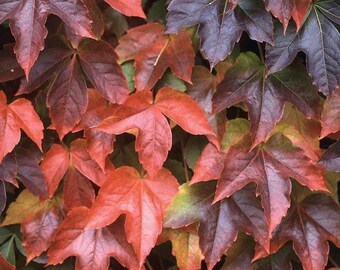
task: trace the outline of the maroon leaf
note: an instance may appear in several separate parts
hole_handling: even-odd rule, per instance
[[[20,77],[24,76],[24,73],[17,61],[13,52],[13,46],[8,44],[6,44],[2,50],[0,52],[1,63],[0,64],[0,82],[4,82],[16,79]]]
[[[332,145],[324,152],[319,161],[319,163],[325,167],[326,169],[338,172],[340,172],[340,140],[337,141],[337,142]]]
[[[208,0],[200,1],[192,1],[172,0],[168,6],[167,23],[167,33],[177,33],[181,28],[190,26],[200,24],[198,33],[201,40],[201,49],[204,55],[209,61],[212,67],[227,57],[231,53],[235,43],[239,41],[243,31],[248,31],[250,38],[262,42],[264,41],[273,44],[273,23],[270,14],[265,10],[263,1],[259,0],[247,1],[249,0],[240,0],[237,6],[233,11],[228,0],[224,0],[212,1]],[[234,6],[237,1],[231,1]]]
[[[302,65],[297,64],[293,65],[281,72],[266,77],[265,72],[265,68],[256,55],[249,52],[239,56],[234,66],[228,70],[213,99],[215,111],[219,111],[243,101],[249,109],[249,116],[251,123],[251,132],[253,140],[253,146],[265,140],[276,124],[281,118],[283,114],[284,102],[287,101],[291,103],[308,117],[316,117],[318,113],[319,97],[315,88],[312,84]]]

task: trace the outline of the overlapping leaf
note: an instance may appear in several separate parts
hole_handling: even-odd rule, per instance
[[[340,34],[335,24],[340,24],[339,15],[339,9],[337,1],[325,1],[323,0],[311,5],[308,15],[304,21],[299,31],[297,31],[294,25],[290,23],[287,28],[286,34],[282,36],[282,25],[278,23],[275,25],[274,36],[275,41],[273,46],[267,44],[266,51],[266,65],[268,68],[268,74],[274,73],[283,69],[293,61],[299,51],[305,52],[307,57],[307,69],[313,80],[313,82],[324,95],[329,96],[339,85],[340,72],[338,68],[340,64]]]
[[[335,133],[339,131],[340,131],[340,88],[339,88],[329,97],[325,101],[321,117],[322,130],[321,131],[320,137],[322,138],[330,134],[331,133]]]
[[[140,17],[145,18],[145,15],[141,5],[142,0],[105,0],[110,6],[127,16],[136,16]]]
[[[5,181],[11,183],[17,187],[18,187],[18,182],[17,184],[16,178],[18,167],[17,161],[14,155],[13,154],[9,154],[4,157],[4,158],[0,164],[0,215],[4,209],[6,205],[7,195],[6,197]]]
[[[287,101],[291,103],[307,117],[316,117],[318,113],[319,101],[318,95],[302,65],[297,64],[289,67],[281,72],[270,75],[266,77],[265,72],[265,68],[256,55],[250,52],[240,55],[232,68],[228,70],[213,99],[215,112],[219,111],[243,101],[244,101],[249,110],[249,118],[251,122],[251,132],[254,146],[265,140],[276,124],[281,118],[283,114],[284,104]]]
[[[204,55],[209,61],[212,67],[227,57],[231,53],[235,43],[239,41],[243,32],[247,31],[251,39],[261,42],[267,42],[273,45],[273,24],[271,16],[264,8],[264,3],[260,0],[240,0],[237,7],[235,7],[238,1],[218,0],[210,1],[212,0],[194,1],[188,0],[184,1],[180,0],[172,0],[168,6],[167,23],[167,33],[177,33],[181,28],[190,26],[200,24],[198,34],[201,39],[201,49]]]
[[[68,256],[76,256],[75,270],[82,270],[92,269],[103,270],[107,270],[109,265],[110,257],[114,257],[124,266],[132,270],[139,269],[138,261],[131,245],[127,242],[123,226],[123,219],[120,219],[109,226],[97,229],[86,229],[86,226],[89,214],[89,209],[85,207],[78,207],[71,210],[59,228],[51,246],[47,253],[49,265],[55,265],[63,262]]]
[[[293,178],[301,184],[313,190],[327,190],[321,168],[315,165],[313,161],[306,157],[300,149],[293,147],[290,140],[279,134],[270,138],[268,142],[250,151],[251,145],[249,136],[245,136],[239,143],[229,149],[227,154],[221,153],[217,151],[204,151],[195,168],[200,175],[194,177],[192,183],[214,179],[219,179],[214,202],[230,196],[251,182],[256,182],[257,186],[257,194],[261,194],[262,202],[269,228],[269,234],[279,225],[282,218],[286,213],[290,205],[290,200],[289,195],[291,191],[291,183],[288,178]],[[206,165],[209,160],[216,162],[215,171],[212,166]],[[202,174],[207,166],[209,170],[207,175]]]
[[[23,245],[27,254],[27,263],[31,261],[32,259],[48,249],[63,218],[63,207],[61,199],[57,197],[52,200],[47,200],[43,202],[40,202],[38,197],[35,196],[27,190],[24,190],[18,197],[16,201],[11,204],[7,212],[7,216],[2,225],[8,225],[17,223],[21,224],[22,240]]]
[[[332,145],[324,152],[319,161],[319,163],[329,170],[340,172],[340,140],[337,141],[337,142]]]
[[[113,48],[107,43],[103,41],[96,41],[88,39],[81,40],[77,49],[73,50],[66,46],[60,38],[52,38],[50,41],[51,45],[43,52],[32,69],[31,75],[28,80],[23,80],[17,94],[28,94],[40,87],[45,82],[57,71],[57,74],[49,88],[46,102],[52,122],[51,128],[56,129],[61,139],[68,133],[71,132],[80,121],[85,112],[88,105],[88,98],[87,87],[85,77],[82,73],[83,70],[98,92],[105,98],[113,103],[123,103],[127,97],[129,93],[126,81],[120,67],[116,62],[117,56]]]
[[[44,127],[39,117],[35,111],[30,101],[22,98],[15,101],[8,105],[6,96],[4,92],[0,91],[0,142],[1,146],[0,151],[0,163],[6,155],[13,150],[13,148],[17,145],[19,141],[21,136],[20,129],[23,129],[27,135],[31,138],[34,143],[41,149],[41,143],[43,136],[43,131]]]
[[[127,34],[120,39],[119,44],[116,49],[121,61],[122,62],[134,59],[135,72],[134,76],[135,86],[138,91],[143,90],[150,90],[162,76],[168,67],[179,78],[190,83],[191,81],[191,74],[194,63],[195,54],[191,42],[190,34],[182,30],[178,35],[168,36],[163,33],[164,29],[163,26],[157,23],[150,23],[129,30]]]
[[[286,32],[290,19],[293,18],[297,26],[297,30],[299,30],[304,18],[307,13],[311,0],[265,0],[266,5],[266,9],[270,11],[274,16],[278,18],[283,25],[284,27],[284,32]]]
[[[71,28],[73,32],[81,36],[88,37],[94,37],[91,30],[91,20],[86,7],[83,2],[79,0],[74,1],[66,0],[68,1],[60,0],[55,1],[47,0],[18,0],[10,1],[6,0],[0,2],[0,23],[4,22],[6,19],[10,19],[10,24],[11,30],[16,40],[16,44],[14,48],[18,61],[26,73],[26,77],[28,77],[30,70],[37,59],[40,51],[44,49],[44,39],[46,38],[48,30],[44,27],[49,13],[59,16],[67,26]]]
[[[262,245],[268,249],[269,247],[269,237],[267,227],[262,209],[258,200],[255,196],[253,188],[248,187],[241,190],[229,198],[212,205],[214,193],[214,185],[210,183],[206,183],[188,186],[187,184],[182,185],[179,192],[168,207],[164,223],[164,226],[170,228],[179,228],[200,221],[198,232],[200,239],[200,247],[208,265],[208,269],[211,269],[220,259],[224,251],[228,250],[237,238],[239,228],[250,234]]]
[[[153,101],[153,99],[151,91],[143,91],[137,92],[129,97],[113,116],[106,119],[95,128],[111,134],[120,134],[134,129],[138,130],[136,142],[136,149],[139,153],[139,158],[144,167],[147,171],[151,178],[154,178],[166,159],[172,144],[172,136],[170,127],[164,115],[173,120],[186,131],[195,135],[208,135],[212,142],[217,143],[213,131],[209,125],[205,115],[201,108],[187,95],[177,90],[170,88],[161,88]]]
[[[294,202],[287,215],[274,233],[271,243],[271,252],[274,253],[285,243],[291,239],[293,242],[293,248],[300,259],[304,270],[320,270],[325,269],[328,257],[329,247],[327,240],[332,241],[335,245],[340,246],[340,210],[339,205],[335,203],[333,199],[323,194],[308,195],[304,200]]]
[[[178,190],[178,184],[176,178],[167,169],[163,168],[159,171],[156,177],[157,181],[149,179],[148,175],[141,177],[137,171],[131,167],[123,166],[110,173],[107,179],[101,188],[99,194],[89,212],[89,221],[86,228],[94,228],[98,229],[106,226],[112,223],[122,214],[126,214],[125,230],[127,235],[127,239],[132,244],[141,265],[146,257],[154,246],[162,229],[162,220],[167,206]]]

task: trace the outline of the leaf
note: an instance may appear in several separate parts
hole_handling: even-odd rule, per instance
[[[39,166],[38,161],[36,157],[33,152],[22,148],[20,152],[17,156],[18,167],[18,171],[17,176],[19,179],[30,192],[36,196],[40,196],[41,198],[46,199],[48,195],[47,194],[47,188],[45,179],[40,167]]]
[[[1,264],[3,268],[2,270],[15,270],[15,266],[6,261],[1,253],[0,254],[0,264]]]
[[[327,169],[333,171],[340,172],[340,140],[338,140],[338,141],[330,146],[323,154],[318,162],[318,163],[322,165]]]
[[[115,139],[114,135],[105,133],[101,131],[90,128],[98,124],[106,118],[115,113],[116,107],[109,104],[108,105],[106,101],[98,92],[93,89],[88,89],[89,101],[86,113],[83,115],[81,120],[76,130],[83,129],[87,140],[87,151],[90,157],[99,165],[102,170],[105,170],[106,157],[113,152],[113,146]]]
[[[286,213],[290,205],[290,200],[289,195],[291,191],[291,184],[288,178],[293,178],[301,184],[312,190],[320,190],[327,191],[326,183],[320,167],[315,165],[311,160],[304,155],[302,150],[292,146],[291,142],[285,137],[279,134],[271,137],[267,143],[251,150],[250,138],[247,136],[236,145],[230,148],[224,160],[223,168],[218,181],[214,202],[230,196],[236,191],[241,189],[250,182],[256,182],[257,186],[256,194],[261,194],[262,204],[268,224],[270,235],[279,224],[282,218]],[[200,179],[197,177],[190,183],[196,183],[200,181],[206,181],[209,179]],[[217,151],[216,155],[221,155]]]
[[[321,120],[322,128],[320,136],[322,138],[330,134],[331,133],[335,133],[339,131],[340,129],[340,88],[338,88],[331,96],[327,98],[324,104],[323,111],[322,110]]]
[[[228,70],[213,99],[214,112],[218,112],[224,109],[243,101],[249,109],[249,118],[251,122],[251,133],[254,147],[261,142],[265,141],[270,132],[272,131],[276,123],[282,118],[284,106],[284,102],[287,101],[291,103],[308,118],[317,116],[318,111],[319,99],[318,93],[305,72],[304,67],[300,64],[295,64],[280,72],[266,77],[265,72],[265,68],[256,55],[250,52],[246,52],[238,57],[234,66]]]
[[[114,50],[110,45],[103,41],[96,41],[89,39],[84,39],[80,44],[77,53],[81,65],[84,71],[95,87],[101,94],[104,97],[111,102],[121,104],[125,101],[129,93],[128,87],[120,66],[116,63],[118,58]]]
[[[10,24],[11,30],[16,40],[16,44],[14,50],[17,56],[18,61],[28,77],[30,70],[37,59],[40,51],[44,49],[44,40],[47,35],[47,29],[44,27],[49,13],[59,16],[64,23],[73,30],[73,32],[81,36],[90,37],[94,37],[91,31],[91,20],[86,7],[82,1],[58,0],[54,1],[40,0],[15,0],[13,1],[2,1],[0,5],[0,23],[3,23],[6,19],[10,19]]]
[[[178,190],[178,184],[176,179],[168,170],[164,168],[159,171],[155,180],[151,180],[147,175],[142,178],[136,170],[131,167],[123,166],[111,172],[99,192],[99,194],[90,210],[87,228],[102,228],[112,223],[122,214],[126,214],[125,230],[127,234],[128,243],[131,243],[141,264],[154,246],[162,229],[162,220],[167,206]]]
[[[9,44],[5,44],[4,48],[0,51],[1,64],[0,65],[0,82],[4,82],[16,79],[20,77],[24,76],[24,73],[17,61],[13,52],[13,46]]]
[[[189,185],[185,184],[181,186],[179,191],[167,209],[164,225],[167,228],[178,228],[189,225],[197,221],[200,222],[198,233],[200,240],[200,247],[210,270],[219,260],[224,251],[228,250],[237,239],[238,231],[240,229],[251,235],[264,246],[269,247],[269,239],[268,232],[262,209],[259,202],[256,198],[252,188],[246,188],[239,191],[229,198],[212,205],[214,193],[214,185],[210,183],[199,183],[201,184]]]
[[[304,151],[306,156],[315,161],[320,157],[321,151],[319,145],[319,136],[321,127],[320,122],[314,119],[308,119],[302,115],[299,111],[291,105],[286,102],[284,109],[284,113],[282,118],[279,123],[278,122],[271,134],[280,133],[286,136],[292,142],[294,146],[298,147]]]
[[[130,29],[127,34],[120,39],[116,50],[121,62],[135,59],[134,68],[135,66],[135,71],[134,80],[137,91],[145,90],[149,90],[154,87],[156,83],[162,76],[168,67],[169,67],[176,77],[188,82],[191,83],[191,74],[194,63],[195,52],[192,47],[190,35],[184,31],[175,36],[164,35],[163,32],[164,31],[163,26],[157,23],[148,23],[148,24]]]
[[[300,259],[304,269],[308,270],[325,269],[328,257],[329,247],[327,240],[331,241],[338,246],[340,246],[340,210],[339,205],[336,204],[332,198],[323,194],[315,194],[306,197],[303,201],[293,203],[295,204],[291,207],[287,215],[274,233],[271,244],[272,253],[276,252],[285,242],[292,240],[294,250]]]
[[[283,25],[284,29],[284,33],[285,33],[289,23],[289,19],[293,18],[296,24],[298,30],[299,30],[304,18],[307,13],[311,0],[266,0],[266,9],[272,13],[276,18],[278,18]]]
[[[299,31],[297,33],[293,23],[289,24],[285,35],[282,35],[282,27],[279,23],[275,25],[274,34],[274,46],[267,44],[266,49],[266,59],[267,73],[270,74],[277,72],[283,69],[293,61],[299,51],[305,52],[307,57],[307,68],[308,72],[312,78],[313,82],[324,95],[329,96],[339,86],[340,70],[337,68],[340,64],[340,35],[335,25],[332,24],[332,20],[339,24],[340,20],[328,15],[328,11],[331,15],[333,11],[332,6],[336,5],[336,1],[330,1],[323,0],[311,5],[310,10]],[[330,8],[331,9],[324,9],[323,4]],[[326,5],[329,1],[330,5]]]
[[[53,144],[47,152],[40,165],[43,174],[45,178],[48,192],[48,198],[52,198],[62,178],[65,174],[67,170],[69,163],[69,152],[62,146],[57,144]]]
[[[35,111],[30,101],[22,98],[16,100],[7,106],[7,97],[4,92],[0,91],[0,105],[1,103],[0,112],[0,142],[1,146],[0,151],[0,163],[6,155],[11,152],[18,143],[21,136],[20,132],[20,128],[24,130],[27,135],[39,148],[41,151],[41,143],[43,136],[43,131],[44,127],[39,117]]]
[[[27,263],[31,261],[34,257],[38,256],[43,252],[47,250],[51,243],[57,230],[59,225],[64,217],[63,214],[63,205],[59,198],[57,197],[52,200],[39,201],[39,198],[35,196],[27,190],[25,190],[20,193],[15,202],[11,203],[7,212],[6,218],[1,226],[19,223],[21,224],[22,240],[23,245],[27,254]]]
[[[181,92],[171,88],[161,88],[158,92],[154,101],[150,91],[141,91],[131,95],[112,117],[106,119],[95,128],[110,134],[119,134],[134,129],[138,130],[136,142],[136,150],[139,154],[139,159],[143,166],[147,171],[151,178],[154,178],[166,159],[172,144],[172,137],[170,128],[164,114],[174,121],[186,131],[195,135],[203,135],[214,136],[214,133],[209,125],[203,112],[195,102],[187,95]],[[212,136],[211,140],[215,140]],[[183,115],[187,116],[184,119]]]
[[[7,262],[11,264],[16,265],[18,257],[17,255],[16,257],[16,250],[17,250],[22,254],[26,256],[26,254],[23,247],[21,243],[21,239],[20,226],[13,225],[11,226],[0,227],[0,256],[2,252],[2,254]],[[3,264],[0,264],[1,265],[3,266]],[[0,261],[1,263],[1,258]]]
[[[243,31],[247,31],[250,38],[260,42],[267,42],[273,45],[273,23],[270,14],[265,10],[263,1],[259,0],[247,1],[249,0],[232,1],[220,0],[212,1],[208,0],[198,1],[190,1],[172,0],[168,6],[167,23],[166,33],[176,33],[182,28],[200,24],[198,34],[201,39],[201,50],[206,59],[210,62],[211,69],[220,61],[224,60],[232,51],[235,44],[241,37]],[[238,6],[234,9],[236,5],[238,1]]]
[[[79,123],[81,116],[85,113],[88,102],[87,90],[86,83],[81,74],[80,68],[76,60],[76,55],[74,55],[71,61],[65,64],[63,68],[59,72],[52,85],[48,93],[46,102],[52,122],[52,128],[57,130],[60,140]]]
[[[123,227],[123,219],[120,219],[109,226],[97,229],[86,229],[86,226],[89,214],[89,209],[85,207],[78,207],[71,210],[68,214],[66,218],[62,223],[47,254],[48,258],[48,265],[55,265],[63,262],[68,256],[76,256],[75,270],[93,269],[104,270],[108,269],[109,263],[109,259],[111,256],[115,258],[124,266],[132,270],[139,269],[137,259],[132,247],[127,241]]]
[[[105,0],[111,7],[117,10],[127,16],[138,16],[136,17],[146,18],[146,17],[142,8],[141,3],[143,1],[139,0]]]
[[[172,244],[172,254],[176,257],[177,265],[180,270],[196,270],[201,269],[201,262],[204,258],[200,251],[199,244],[199,238],[196,231],[191,228],[184,228],[182,229],[178,229],[174,230],[166,229],[162,234],[165,239],[169,239]]]

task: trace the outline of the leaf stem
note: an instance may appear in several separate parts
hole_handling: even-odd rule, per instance
[[[189,183],[189,179],[188,168],[187,163],[185,158],[184,149],[184,145],[183,136],[180,141],[181,147],[182,156],[184,168],[185,178],[186,182]]]
[[[149,270],[153,270],[153,268],[149,261],[146,259],[145,263],[147,267]]]
[[[261,45],[258,41],[257,44],[259,52],[260,58],[262,63],[264,63],[264,57]]]
[[[333,265],[337,270],[339,268],[340,270],[340,267],[330,255],[328,259],[329,259],[329,260]]]

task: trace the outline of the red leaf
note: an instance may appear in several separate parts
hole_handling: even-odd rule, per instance
[[[125,101],[129,93],[128,87],[120,66],[116,62],[118,58],[113,48],[109,44],[102,41],[97,41],[86,39],[81,42],[77,51],[77,55],[79,56],[80,63],[84,71],[95,87],[101,94],[104,97],[111,102],[121,104]]]
[[[290,209],[287,215],[274,233],[272,238],[271,245],[272,253],[276,252],[286,241],[293,240],[293,248],[300,259],[304,269],[306,270],[325,269],[328,260],[329,246],[327,240],[331,241],[339,247],[340,247],[340,209],[338,204],[330,197],[323,194],[315,194],[307,197],[303,200],[294,204]]]
[[[299,30],[303,20],[308,10],[311,0],[266,0],[266,9],[271,12],[274,16],[280,20],[284,27],[284,32],[285,34],[290,19],[293,18],[296,24],[297,28],[297,30]]]
[[[157,23],[150,23],[145,25],[134,28],[128,31],[127,35],[123,36],[120,40],[116,50],[121,60],[124,61],[135,59],[135,70],[134,80],[137,91],[146,90],[150,90],[162,76],[168,67],[170,68],[177,77],[191,83],[191,74],[194,63],[194,58],[195,54],[191,44],[191,39],[188,33],[184,31],[175,36],[163,35],[163,27]]]
[[[79,206],[83,206],[90,207],[95,199],[95,192],[93,187],[90,181],[77,170],[73,166],[69,166],[65,176],[64,183],[64,188],[63,190],[65,207],[68,211],[72,209]]]
[[[0,269],[3,270],[16,270],[15,266],[6,261],[2,254],[0,252],[0,264],[2,268]]]
[[[291,185],[289,178],[293,178],[301,184],[306,186],[312,190],[320,190],[327,191],[326,184],[321,168],[317,166],[308,158],[303,153],[300,149],[293,147],[288,139],[281,135],[272,136],[266,144],[251,150],[250,138],[247,136],[236,145],[230,148],[224,160],[224,167],[222,171],[217,185],[217,189],[214,202],[230,196],[236,191],[241,189],[250,182],[257,182],[257,194],[261,194],[265,214],[269,227],[269,233],[272,233],[275,228],[279,225],[282,218],[286,213],[290,205],[290,200],[289,195],[291,191]],[[194,179],[194,183],[209,180],[205,178],[200,179],[197,177],[204,175],[199,170],[198,175]],[[203,162],[207,159],[201,156],[200,161]],[[204,168],[199,162],[198,169]],[[220,154],[216,151],[217,159]]]
[[[109,265],[109,259],[111,256],[115,258],[124,266],[132,270],[139,269],[138,261],[131,245],[127,242],[123,226],[123,218],[119,220],[107,227],[96,229],[86,229],[89,211],[86,207],[78,207],[69,212],[66,218],[61,225],[53,242],[47,254],[49,265],[55,265],[63,262],[68,256],[76,256],[76,263],[75,270],[82,270],[92,269],[101,270],[107,270]]]
[[[139,158],[144,167],[147,171],[151,178],[154,178],[166,159],[172,144],[172,137],[169,125],[162,113],[163,113],[181,126],[187,132],[197,135],[209,135],[212,141],[217,144],[213,131],[210,127],[204,113],[194,101],[187,95],[181,92],[171,88],[161,88],[157,95],[153,103],[152,93],[148,91],[137,92],[129,97],[125,103],[118,109],[115,115],[104,120],[96,129],[112,134],[119,134],[134,129],[138,130],[136,142],[136,149],[139,153]]]
[[[125,228],[128,241],[132,244],[141,265],[154,246],[162,229],[162,220],[167,206],[177,191],[178,185],[176,178],[166,169],[162,168],[156,176],[157,181],[149,179],[147,175],[142,179],[139,174],[134,168],[123,166],[110,173],[106,181],[99,191],[99,194],[90,210],[88,228],[101,228],[110,224],[116,220],[122,214],[126,214]]]
[[[66,0],[47,1],[45,0],[17,0],[13,1],[2,1],[0,4],[0,24],[7,19],[10,19],[10,24],[11,30],[16,40],[16,44],[14,50],[17,55],[18,61],[28,77],[30,70],[37,59],[40,51],[44,49],[44,40],[47,35],[47,30],[45,26],[48,14],[51,13],[59,16],[62,20],[67,25],[77,34],[81,36],[94,37],[91,31],[91,20],[89,16],[88,11],[83,2],[79,0],[74,1]]]
[[[49,198],[52,198],[62,178],[66,172],[69,164],[69,152],[62,146],[57,144],[53,144],[51,148],[49,149],[40,165],[42,171],[45,177],[48,193]]]
[[[89,155],[87,151],[87,149],[86,140],[78,139],[74,141],[73,141],[70,148],[70,153],[72,162],[75,168],[85,176],[97,185],[100,186],[102,185],[106,177],[104,172],[99,166],[96,161],[93,160]]]
[[[322,128],[320,137],[322,138],[330,134],[331,133],[335,133],[339,131],[340,131],[340,105],[339,107],[340,101],[340,88],[338,88],[331,96],[327,98],[324,104],[324,105],[321,117]]]
[[[32,139],[37,146],[41,149],[41,143],[43,136],[43,131],[44,127],[39,117],[35,111],[31,103],[27,100],[22,98],[15,101],[8,105],[6,96],[4,92],[0,91],[0,105],[1,103],[0,112],[0,142],[1,146],[0,151],[0,161],[10,152],[11,152],[20,139],[20,128],[24,130],[27,135]]]
[[[135,16],[143,18],[147,18],[146,17],[143,10],[141,5],[143,1],[139,0],[105,0],[111,7],[117,10],[127,16]]]
[[[105,170],[106,158],[109,154],[113,152],[113,145],[115,141],[115,135],[110,134],[94,129],[90,128],[97,125],[106,118],[112,115],[118,107],[107,104],[106,100],[96,91],[93,89],[88,89],[89,98],[89,102],[86,113],[83,115],[81,120],[76,130],[81,129],[85,130],[85,136],[87,140],[87,151],[91,158],[96,161],[103,171]]]
[[[76,59],[76,55],[74,55],[71,61],[65,64],[65,66],[60,70],[48,93],[46,102],[52,122],[52,128],[56,129],[60,138],[61,139],[79,123],[81,116],[85,113],[88,101],[87,90],[86,83],[82,75]]]

